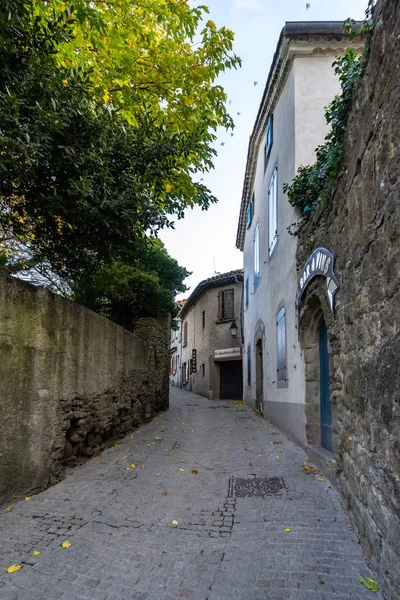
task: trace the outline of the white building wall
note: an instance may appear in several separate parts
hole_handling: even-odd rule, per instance
[[[273,113],[274,125],[272,150],[264,172],[265,144],[260,145],[254,186],[255,198],[254,214],[251,226],[246,232],[244,248],[244,281],[249,278],[249,304],[244,313],[244,399],[252,405],[256,406],[256,362],[255,349],[258,338],[263,340],[263,403],[264,415],[301,444],[306,444],[305,389],[304,363],[299,344],[295,310],[295,299],[297,280],[295,259],[297,238],[289,234],[287,228],[298,219],[298,212],[288,202],[282,188],[284,183],[290,183],[300,165],[311,164],[315,159],[315,149],[322,141],[327,132],[323,109],[339,90],[339,83],[331,66],[334,59],[332,55],[295,58],[287,79]],[[277,335],[276,326],[277,312],[283,305],[286,309],[287,387],[278,387],[277,382]],[[278,239],[273,251],[269,257],[268,220],[268,190],[272,172],[276,165],[278,169]],[[253,253],[253,239],[255,227],[260,222],[261,275],[259,285],[254,290]],[[251,386],[248,385],[247,360],[247,347],[251,347]]]

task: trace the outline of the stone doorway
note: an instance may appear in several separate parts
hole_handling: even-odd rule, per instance
[[[306,431],[307,441],[309,445],[322,447],[330,451],[332,450],[332,408],[330,402],[330,359],[329,332],[330,312],[325,299],[316,293],[306,297],[301,311],[300,322],[300,329],[301,343],[304,355],[305,367],[305,397]]]
[[[262,341],[263,340],[259,339],[256,344],[256,391],[256,410],[263,414],[263,352]]]

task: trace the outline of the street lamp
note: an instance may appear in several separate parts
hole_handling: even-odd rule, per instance
[[[238,329],[237,325],[236,325],[235,321],[233,321],[230,327],[230,330],[232,338],[235,339],[237,335]]]

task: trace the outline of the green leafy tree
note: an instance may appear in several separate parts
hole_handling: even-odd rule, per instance
[[[156,317],[158,313],[169,312],[176,317],[177,310],[173,299],[177,293],[187,291],[183,281],[190,273],[169,256],[162,242],[156,238],[148,238],[144,244],[132,251],[125,250],[122,255],[104,264],[102,268],[96,271],[94,275],[90,280],[82,279],[73,283],[73,294],[77,301],[124,326],[131,330],[139,317],[148,316]]]
[[[195,175],[210,169],[215,153],[212,145],[217,127],[233,127],[225,106],[226,94],[214,79],[225,69],[239,66],[240,62],[232,51],[233,33],[224,28],[218,29],[211,20],[202,25],[207,7],[193,8],[184,0],[114,0],[65,2],[61,1],[2,0],[0,11],[0,227],[7,242],[2,248],[0,264],[9,270],[44,268],[72,289],[78,282],[111,269],[116,283],[116,263],[124,271],[140,258],[140,251],[148,248],[147,236],[156,234],[160,228],[173,225],[173,217],[181,218],[188,206],[199,205],[204,209],[217,200]]]

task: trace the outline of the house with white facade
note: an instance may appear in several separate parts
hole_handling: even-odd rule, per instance
[[[291,183],[299,166],[311,164],[315,161],[315,149],[323,140],[328,131],[323,110],[340,90],[339,82],[332,66],[333,61],[349,47],[361,49],[362,41],[358,38],[352,39],[343,34],[343,22],[287,22],[280,35],[249,144],[237,235],[236,246],[243,251],[244,263],[243,350],[244,382],[244,399],[298,443],[307,446],[307,417],[305,408],[306,386],[303,352],[300,346],[295,302],[298,279],[295,259],[297,238],[289,233],[288,229],[299,217],[298,210],[290,205],[283,191],[283,184]],[[327,423],[328,435],[322,444],[330,451],[329,430],[331,424]],[[329,406],[329,392],[326,401]]]
[[[180,317],[180,313],[186,302],[186,300],[177,300],[175,304],[179,312],[178,316],[173,321],[173,325],[171,329],[170,356],[170,385],[180,387],[181,383],[181,367],[182,345],[182,323]]]

